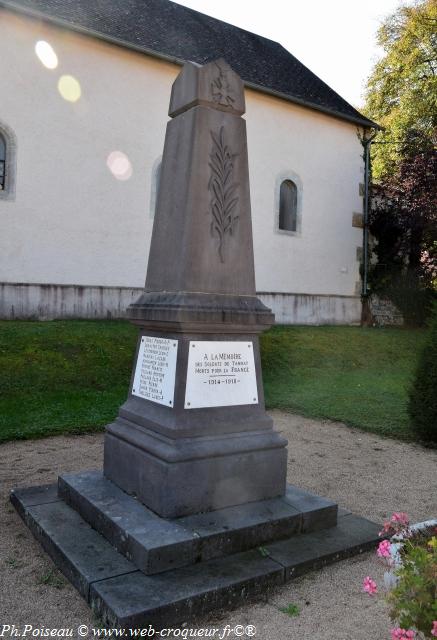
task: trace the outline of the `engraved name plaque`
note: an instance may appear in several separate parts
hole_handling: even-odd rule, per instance
[[[166,406],[173,407],[174,399],[175,378],[178,344],[178,340],[147,336],[142,336],[139,349],[132,389],[132,394],[137,396]]]
[[[258,404],[257,385],[252,342],[190,341],[186,384],[185,409],[253,404]]]

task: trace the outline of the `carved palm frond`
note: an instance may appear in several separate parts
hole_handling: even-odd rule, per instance
[[[219,242],[218,249],[219,256],[222,263],[224,262],[223,247],[226,238],[226,234],[233,235],[239,216],[234,213],[239,199],[236,193],[238,183],[233,182],[234,158],[239,154],[232,154],[229,147],[225,142],[224,127],[222,126],[218,134],[210,131],[213,142],[209,165],[211,170],[211,174],[208,187],[212,195],[210,206],[212,216],[211,229],[212,235],[218,237]]]

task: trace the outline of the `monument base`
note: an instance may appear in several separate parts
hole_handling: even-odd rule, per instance
[[[145,505],[162,517],[173,518],[276,497],[284,494],[286,479],[286,464],[287,454],[283,438],[273,431],[265,432],[247,432],[234,437],[189,438],[187,443],[179,440],[177,449],[170,439],[163,442],[138,429],[133,424],[120,422],[108,426],[105,436],[104,471],[106,477],[128,493],[134,495]],[[136,431],[140,431],[140,439],[135,439]]]
[[[159,628],[177,625],[216,609],[235,607],[273,587],[311,570],[371,548],[377,543],[379,526],[367,520],[338,509],[336,503],[291,486],[282,497],[180,518],[169,519],[161,518],[95,471],[61,476],[57,484],[13,490],[10,499],[20,515],[55,563],[86,600],[107,627],[138,628]]]
[[[98,470],[77,474],[60,476],[58,482],[58,495],[96,530],[146,574],[160,573],[169,569],[196,563],[250,549],[303,532],[307,532],[336,525],[337,519],[337,505],[332,501],[312,495],[289,485],[285,496],[172,519],[162,518],[117,487]]]
[[[230,329],[222,325],[222,334],[176,333],[162,330],[154,332],[144,327],[140,329],[129,394],[114,422],[107,425],[104,443],[104,475],[127,493],[134,495],[146,506],[163,517],[178,517],[281,496],[285,491],[287,466],[287,440],[274,429],[272,418],[265,413],[258,334],[225,333]],[[145,397],[149,392],[153,395],[154,384],[161,384],[159,398],[154,401]],[[161,376],[169,376],[171,371],[175,375],[168,387],[159,381]],[[178,310],[172,309],[172,315],[178,318]]]

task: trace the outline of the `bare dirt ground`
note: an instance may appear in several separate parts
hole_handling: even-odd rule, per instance
[[[289,482],[331,498],[347,509],[379,522],[396,510],[406,511],[414,522],[437,516],[437,452],[353,430],[338,423],[312,420],[281,412],[273,412],[277,427],[289,440]],[[77,628],[81,625],[99,626],[88,607],[76,591],[54,567],[9,503],[8,496],[10,488],[53,482],[59,473],[101,467],[104,436],[99,434],[73,437],[55,437],[42,440],[8,443],[0,446],[0,637],[11,637],[9,632],[2,633],[2,625],[15,625],[22,633],[26,624],[41,628],[74,628],[73,637],[80,638]],[[374,577],[383,593],[383,569],[372,552],[317,571],[277,589],[264,600],[197,621],[196,628],[253,625],[259,640],[389,640],[390,623],[383,599],[368,596],[362,592],[362,579],[367,575]],[[291,617],[279,610],[292,603],[299,607],[300,615]]]

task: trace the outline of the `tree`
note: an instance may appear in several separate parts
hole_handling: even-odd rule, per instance
[[[390,297],[400,309],[406,321],[415,324],[421,324],[426,316],[427,309],[437,287],[437,150],[431,149],[402,160],[395,174],[386,178],[382,185],[373,187],[373,205],[369,220],[369,230],[377,242],[373,250],[378,259],[369,274],[372,288]]]
[[[410,6],[402,6],[381,25],[378,32],[377,41],[384,51],[383,57],[376,64],[367,84],[365,113],[385,128],[372,148],[372,168],[374,178],[380,179],[395,172],[402,158],[415,155],[430,148],[436,142],[437,120],[437,0],[423,0]]]

